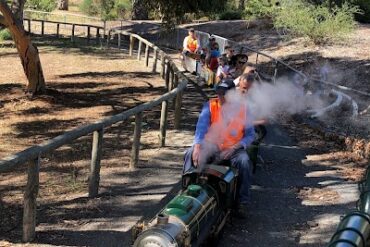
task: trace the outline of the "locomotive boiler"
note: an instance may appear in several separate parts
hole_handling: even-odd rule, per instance
[[[222,230],[235,205],[237,194],[237,183],[238,171],[230,166],[218,165],[209,165],[201,171],[194,169],[183,175],[182,180],[183,190],[175,197],[151,220],[147,223],[140,223],[135,226],[132,231],[134,243],[133,247],[177,247],[214,246],[214,242],[217,238]]]

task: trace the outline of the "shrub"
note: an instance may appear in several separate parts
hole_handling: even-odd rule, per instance
[[[356,24],[354,20],[354,14],[358,12],[358,8],[349,5],[345,3],[340,7],[334,6],[331,12],[328,8],[321,5],[316,6],[306,3],[301,0],[293,1],[286,0],[281,2],[281,7],[274,13],[274,25],[276,28],[286,30],[290,34],[294,36],[304,36],[309,38],[316,43],[324,43],[338,40],[343,38],[354,29]]]
[[[26,3],[26,7],[29,8],[42,11],[50,12],[56,8],[57,4],[56,0],[27,0]]]
[[[4,29],[0,30],[0,41],[8,40],[12,40],[12,37],[9,30],[7,29]]]
[[[115,3],[115,10],[118,18],[125,19],[126,19],[130,18],[132,9],[132,5],[130,0],[116,0]]]
[[[239,20],[243,18],[243,13],[241,11],[235,10],[226,10],[226,11],[220,14],[219,17],[220,20]]]
[[[255,18],[260,18],[271,17],[274,11],[274,9],[277,3],[277,1],[265,0],[248,0],[246,4],[245,14],[250,17]]]
[[[368,0],[354,0],[353,4],[354,3],[356,5],[361,9],[362,13],[357,13],[355,16],[357,21],[363,22],[370,23],[370,1]]]
[[[92,16],[98,16],[102,18],[104,20],[111,20],[119,18],[128,18],[130,15],[132,7],[131,6],[130,0],[83,0],[83,1],[80,6],[80,10],[85,13]]]

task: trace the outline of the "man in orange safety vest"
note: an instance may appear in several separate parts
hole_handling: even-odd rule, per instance
[[[246,211],[246,206],[250,201],[250,191],[252,167],[246,149],[254,141],[255,135],[254,129],[248,116],[246,106],[241,103],[235,102],[228,102],[228,97],[225,97],[226,93],[235,90],[229,90],[236,86],[232,81],[228,82],[227,81],[219,84],[216,88],[217,98],[212,99],[205,103],[199,116],[196,128],[194,144],[186,153],[184,159],[184,167],[183,174],[195,167],[200,169],[211,160],[228,161],[239,170],[239,180],[240,184],[239,191],[239,204],[242,211]]]

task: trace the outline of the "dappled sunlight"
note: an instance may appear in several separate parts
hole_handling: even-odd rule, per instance
[[[313,227],[309,231],[302,233],[298,244],[306,245],[307,244],[311,244],[314,246],[326,246],[335,230],[342,214],[323,213],[316,215],[310,223]]]

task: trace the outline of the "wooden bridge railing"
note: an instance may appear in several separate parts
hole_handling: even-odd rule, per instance
[[[121,113],[91,124],[74,129],[56,137],[39,145],[33,146],[20,152],[0,160],[0,172],[10,171],[25,164],[28,164],[28,174],[27,183],[24,194],[23,225],[23,241],[27,242],[33,240],[35,236],[36,218],[36,202],[38,194],[39,182],[39,170],[41,165],[41,156],[67,144],[81,137],[93,134],[90,169],[88,184],[88,193],[89,197],[94,197],[98,195],[100,176],[100,166],[102,154],[104,134],[104,130],[114,124],[124,121],[135,115],[135,123],[131,155],[130,168],[134,168],[137,164],[139,160],[139,154],[143,112],[152,109],[161,104],[160,135],[159,144],[162,148],[165,144],[167,127],[168,105],[168,101],[175,97],[175,128],[179,128],[181,115],[182,93],[188,82],[187,78],[181,73],[174,62],[158,47],[138,35],[122,32],[118,35],[128,36],[130,41],[129,55],[133,56],[135,40],[138,40],[139,44],[137,54],[137,59],[140,60],[142,51],[145,50],[145,63],[148,68],[149,64],[149,58],[151,49],[154,53],[153,58],[152,71],[156,73],[158,57],[160,57],[160,73],[165,82],[168,92],[154,100],[140,105]]]
[[[62,22],[46,20],[24,18],[24,22],[25,30],[30,33],[32,33],[32,26],[32,22],[36,22],[40,23],[41,27],[40,33],[38,33],[39,35],[44,36],[45,34],[45,24],[55,24],[56,27],[55,32],[56,37],[59,38],[61,34],[60,29],[61,25],[68,26],[70,26],[71,34],[71,41],[74,42],[76,38],[76,34],[75,32],[77,27],[81,27],[85,28],[86,32],[86,37],[82,37],[87,39],[87,43],[88,42],[93,39],[99,40],[103,35],[104,38],[105,32],[105,27],[93,25],[85,24],[79,24],[67,22]],[[92,31],[95,30],[95,33]],[[34,31],[33,33],[36,34]]]

